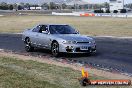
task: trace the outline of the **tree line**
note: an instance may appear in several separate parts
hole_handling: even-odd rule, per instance
[[[43,7],[41,8],[46,10],[51,9],[89,9],[100,10],[101,8],[105,8],[109,9],[109,3],[106,2],[101,4],[88,4],[80,5],[76,4],[72,5],[68,5],[65,3],[59,3],[59,4],[52,2],[48,3],[44,3],[40,5],[36,4],[24,3],[15,4],[17,3],[12,4],[8,4],[5,2],[1,2],[0,5],[0,9],[3,10],[14,10],[12,9],[19,10],[24,10],[25,9],[30,10],[30,7]],[[132,8],[132,4],[126,4],[125,7],[130,8]]]
[[[128,3],[130,4],[126,4],[125,7],[132,9],[132,3]]]
[[[47,3],[43,3],[42,5],[34,4],[27,3],[23,3],[15,4],[17,3],[12,4],[8,4],[5,2],[1,2],[0,5],[0,9],[3,10],[14,10],[12,9],[20,10],[24,10],[25,9],[30,10],[30,7],[42,7],[44,9],[66,9],[67,7],[68,6],[64,3],[60,4],[57,4],[53,2]]]

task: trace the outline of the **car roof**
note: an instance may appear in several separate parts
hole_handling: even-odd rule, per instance
[[[41,25],[49,25],[47,26],[54,25],[69,25],[67,24],[38,24]]]

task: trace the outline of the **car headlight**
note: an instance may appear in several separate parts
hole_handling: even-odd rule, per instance
[[[76,41],[64,41],[61,43],[66,44],[76,44]]]

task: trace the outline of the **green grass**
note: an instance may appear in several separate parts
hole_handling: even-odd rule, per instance
[[[8,16],[0,17],[0,32],[3,33],[14,33],[21,32],[25,29],[27,28],[31,28],[36,25],[40,23],[47,24],[47,23],[64,24],[69,24],[76,28],[77,29],[83,34],[95,36],[103,36],[101,35],[108,36],[132,36],[132,27],[131,22],[132,24],[132,20],[131,18],[125,19],[127,18],[113,18],[95,17],[84,17],[62,16],[47,16],[43,15],[45,16]]]
[[[0,88],[78,88],[80,87],[79,83],[77,79],[79,77],[81,77],[81,73],[78,71],[73,70],[69,68],[65,68],[53,65],[46,64],[33,61],[27,61],[17,60],[13,58],[9,58],[1,57],[0,60]],[[96,77],[91,78],[94,79],[96,79]]]
[[[13,58],[4,57],[0,57],[0,88],[81,88],[81,87],[77,79],[79,77],[81,77],[81,72],[74,70],[70,68],[66,68],[53,65],[51,65],[34,61],[29,60],[27,61],[20,60]],[[112,87],[102,86],[91,86],[87,88],[125,88],[122,86],[123,87],[110,86]],[[103,79],[105,78],[95,76],[95,75],[90,74],[90,77],[89,77],[91,80],[96,79]],[[131,88],[129,87],[124,87],[127,88]]]

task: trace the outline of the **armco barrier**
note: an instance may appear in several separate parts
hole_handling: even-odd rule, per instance
[[[56,15],[69,16],[91,16],[91,17],[96,15],[92,13],[87,13],[79,12],[67,13],[60,13],[52,12],[52,15]]]
[[[99,14],[95,14],[95,16],[102,17],[114,17],[127,18],[132,17],[132,14],[130,13],[124,13],[126,14],[122,13],[118,13],[116,14],[112,13],[108,14],[104,13],[97,13]]]
[[[52,15],[56,15],[67,16],[78,16],[91,17],[97,16],[98,17],[118,17],[127,18],[132,17],[132,13],[124,13],[126,14],[122,13],[116,13],[118,14],[112,13],[88,13],[80,12],[66,13],[60,13],[52,12]]]
[[[5,15],[0,15],[0,16],[4,16]]]
[[[132,15],[127,15],[127,17],[132,17]]]
[[[99,16],[106,17],[111,17],[113,15],[111,14],[107,14],[103,13],[105,14],[100,13],[96,13],[95,16]]]
[[[67,16],[79,16],[81,14],[75,13],[60,13],[52,12],[52,15],[56,15]]]

